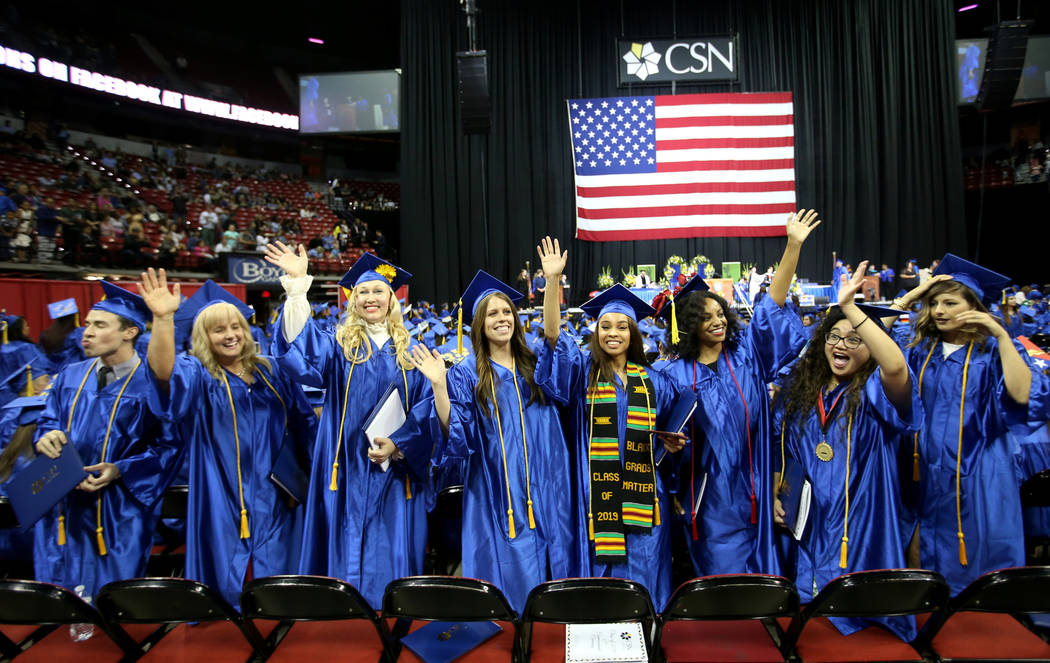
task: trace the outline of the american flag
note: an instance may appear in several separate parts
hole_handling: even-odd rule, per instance
[[[784,236],[786,215],[795,211],[794,139],[792,94],[788,92],[638,96],[567,100],[575,177],[578,239],[597,241],[635,240],[727,236]]]

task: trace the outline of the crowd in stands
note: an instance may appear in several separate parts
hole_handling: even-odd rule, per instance
[[[1031,144],[1023,137],[1018,139],[1012,149],[1008,150],[1004,147],[991,153],[984,161],[983,171],[980,156],[969,157],[964,164],[964,182],[966,190],[981,188],[982,182],[984,187],[1000,187],[1047,182],[1050,178],[1047,167],[1050,150],[1041,140]]]
[[[184,152],[155,147],[154,159],[105,149],[91,143],[75,147],[44,140],[35,133],[0,131],[0,260],[43,263],[60,262],[70,265],[107,265],[134,268],[155,266],[196,271],[215,271],[217,255],[226,252],[257,252],[269,242],[307,245],[316,273],[341,272],[365,250],[387,255],[386,238],[353,214],[352,209],[389,209],[391,200],[360,182],[345,183],[335,188],[345,209],[332,210],[322,193],[311,189],[305,180],[276,169],[229,163],[187,164]]]

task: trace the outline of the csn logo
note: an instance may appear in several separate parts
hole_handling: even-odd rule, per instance
[[[233,281],[239,283],[247,284],[262,283],[279,282],[282,271],[278,268],[261,261],[249,260],[242,260],[237,263],[232,271]]]
[[[733,36],[712,37],[641,41],[623,40],[617,41],[623,64],[619,68],[619,85],[637,84],[641,82],[650,83],[736,80],[739,67],[736,44]]]

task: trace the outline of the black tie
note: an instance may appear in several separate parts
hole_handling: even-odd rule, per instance
[[[98,370],[97,383],[97,389],[100,391],[108,384],[110,375],[114,374],[114,368],[107,366],[103,366]]]

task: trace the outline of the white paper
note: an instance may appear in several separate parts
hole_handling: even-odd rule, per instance
[[[641,623],[628,623],[596,624],[567,624],[566,629],[566,663],[644,663],[648,661]]]
[[[384,437],[388,438],[406,422],[406,414],[399,394],[396,389],[392,389],[388,397],[380,406],[375,416],[364,431],[372,449],[377,449],[378,445],[374,441],[376,437]],[[389,458],[380,464],[382,471],[387,471],[389,464]]]
[[[797,519],[792,534],[796,540],[800,540],[805,530],[811,506],[812,492],[812,488],[811,483],[807,480],[803,480]]]

